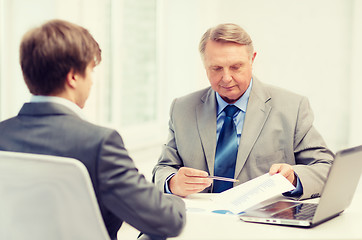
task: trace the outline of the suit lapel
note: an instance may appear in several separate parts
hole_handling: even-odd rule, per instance
[[[201,99],[202,103],[196,106],[196,111],[197,123],[200,137],[206,159],[207,164],[210,175],[213,175],[214,171],[214,164],[216,144],[216,113],[217,105],[215,97],[215,92],[210,88],[207,92]]]
[[[252,90],[250,95],[245,118],[244,123],[243,130],[239,145],[238,154],[235,171],[235,176],[238,177],[248,157],[250,152],[256,141],[267,119],[271,109],[270,105],[265,104],[270,100],[270,97],[261,84],[256,78],[253,78],[253,85]]]

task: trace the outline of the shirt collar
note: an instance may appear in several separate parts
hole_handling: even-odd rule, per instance
[[[246,111],[247,106],[250,93],[252,86],[253,79],[251,79],[248,89],[245,92],[233,105],[237,106],[239,109],[245,113]],[[216,97],[218,105],[217,114],[218,115],[222,112],[225,107],[229,104],[223,100],[219,94],[219,93],[216,92]]]
[[[81,108],[73,102],[67,99],[61,97],[51,96],[33,95],[32,94],[30,101],[30,102],[34,103],[41,102],[50,102],[60,104],[68,108],[77,114],[80,118],[85,119]]]

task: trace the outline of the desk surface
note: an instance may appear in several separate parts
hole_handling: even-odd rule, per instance
[[[313,228],[308,229],[264,224],[248,223],[239,220],[237,216],[201,212],[197,212],[200,206],[210,201],[206,194],[197,194],[185,199],[186,205],[188,209],[187,216],[187,222],[185,228],[180,236],[172,239],[184,240],[195,239],[222,240],[241,239],[329,239],[362,239],[362,225],[361,221],[362,211],[362,179],[361,179],[351,204],[341,215],[336,217]]]
[[[321,224],[313,228],[308,229],[282,226],[252,223],[247,223],[239,220],[237,216],[212,213],[207,210],[210,200],[210,194],[194,194],[184,199],[187,209],[187,220],[186,225],[181,235],[175,238],[169,238],[176,240],[222,240],[249,239],[295,239],[299,240],[304,239],[362,239],[362,220],[360,219],[362,215],[362,177],[350,206],[339,216]],[[119,232],[118,239],[136,239],[138,231],[126,224]]]

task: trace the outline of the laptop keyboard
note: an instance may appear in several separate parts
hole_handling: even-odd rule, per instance
[[[317,204],[309,203],[303,203],[285,210],[274,215],[274,217],[281,218],[293,219],[300,220],[312,220],[313,217],[317,207]]]

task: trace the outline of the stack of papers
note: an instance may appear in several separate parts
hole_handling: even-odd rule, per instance
[[[219,208],[230,211],[235,214],[239,214],[248,208],[253,206],[261,202],[269,199],[288,191],[294,190],[295,188],[285,177],[280,174],[269,175],[269,173],[268,173],[256,178],[218,194],[213,194],[211,200],[214,201]]]

